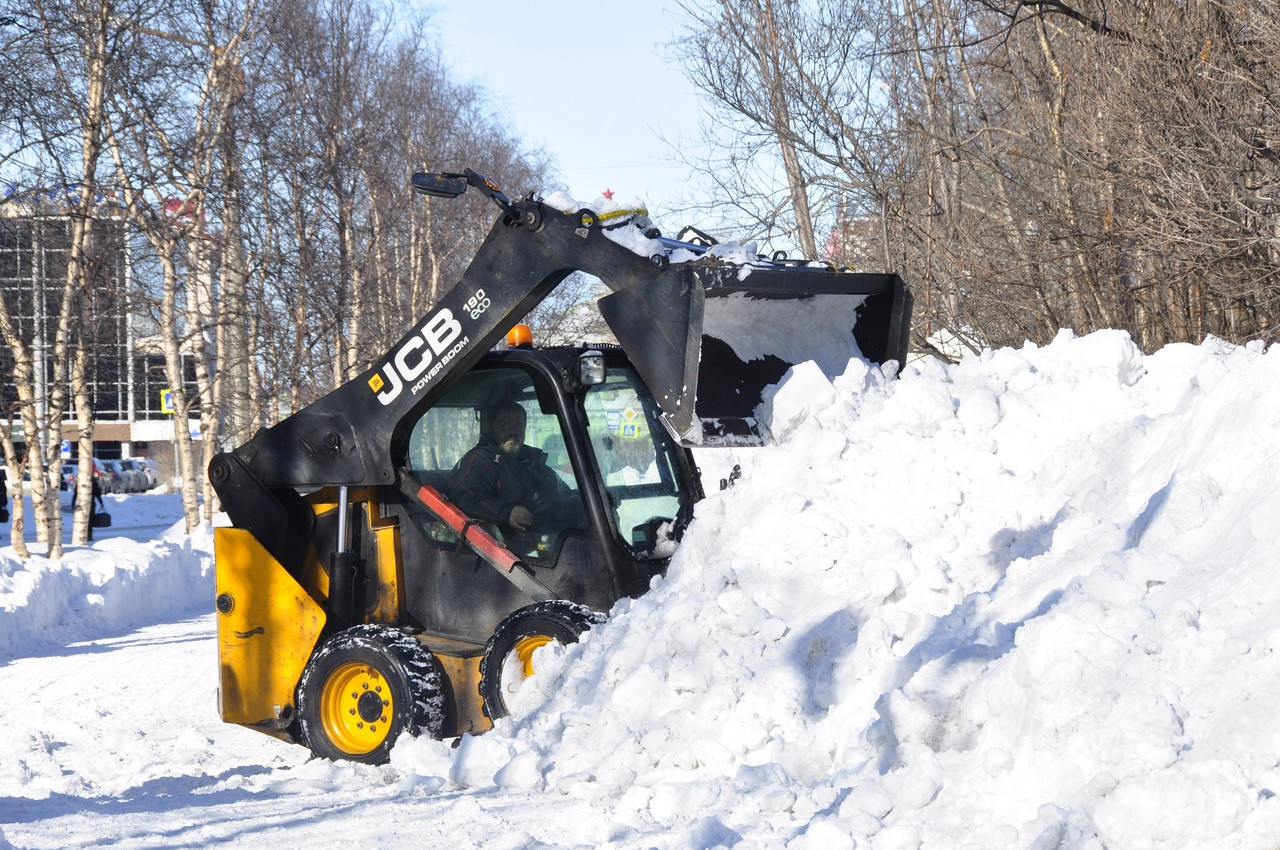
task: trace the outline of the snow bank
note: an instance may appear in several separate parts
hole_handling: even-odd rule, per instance
[[[950,368],[932,360],[892,382],[858,361],[833,382],[814,368],[798,367],[772,398],[770,430],[783,444],[745,456],[738,485],[705,500],[665,580],[644,598],[623,604],[581,644],[544,660],[513,714],[483,739],[466,738],[449,765],[439,746],[412,741],[397,748],[395,765],[469,786],[532,789],[590,799],[616,819],[670,831],[673,846],[788,841],[788,846],[1078,847],[1271,846],[1280,829],[1273,706],[1280,687],[1273,519],[1280,504],[1280,416],[1280,352],[1222,345],[1174,346],[1145,358],[1121,332],[1063,336],[1047,347],[987,352]]]
[[[151,494],[141,497],[104,497],[113,519],[113,528],[97,530],[97,541],[86,547],[66,547],[59,562],[37,556],[23,563],[9,547],[0,550],[0,662],[16,655],[27,655],[61,644],[94,637],[191,612],[210,611],[213,595],[212,533],[207,527],[188,538],[180,522],[147,543],[130,539],[136,528],[171,521],[177,494]],[[63,520],[70,525],[70,513]]]

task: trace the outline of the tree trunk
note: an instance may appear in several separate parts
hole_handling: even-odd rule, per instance
[[[199,508],[196,482],[197,478],[189,421],[190,403],[185,391],[185,373],[177,325],[179,311],[177,306],[178,274],[173,257],[177,246],[175,241],[169,243],[159,256],[163,276],[161,306],[161,334],[166,374],[170,387],[173,406],[173,430],[177,456],[186,531],[191,533],[199,523]]]

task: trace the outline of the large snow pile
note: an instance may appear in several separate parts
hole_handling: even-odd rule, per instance
[[[811,367],[794,370],[772,400],[772,430],[782,444],[745,457],[742,481],[705,501],[664,582],[543,669],[516,713],[487,737],[466,738],[447,766],[438,747],[420,741],[400,746],[394,764],[479,787],[493,784],[589,798],[618,817],[687,835],[688,846],[733,845],[741,838],[823,849],[869,839],[874,847],[1273,846],[1280,833],[1280,746],[1273,713],[1280,682],[1275,520],[1280,502],[1280,353],[1221,345],[1172,346],[1145,358],[1122,333],[1099,333],[1077,339],[1066,333],[1048,347],[990,352],[947,369],[934,360],[891,382],[858,361],[832,383]]]

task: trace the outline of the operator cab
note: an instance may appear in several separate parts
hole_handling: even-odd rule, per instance
[[[494,352],[417,418],[409,433],[405,465],[417,479],[453,499],[464,457],[486,439],[489,412],[501,402],[515,402],[525,411],[525,445],[532,447],[565,488],[567,505],[559,505],[558,518],[569,520],[549,527],[535,519],[536,538],[529,547],[493,523],[482,521],[499,539],[522,547],[515,554],[552,560],[563,535],[578,532],[588,526],[588,506],[583,493],[600,493],[613,537],[639,559],[669,556],[661,544],[694,499],[689,459],[658,421],[658,409],[634,369],[615,351],[607,351],[604,381],[567,396],[553,385],[566,355],[578,355],[580,348]],[[453,546],[457,536],[441,522],[431,524],[433,539]],[[453,500],[466,512],[467,506],[459,497]]]
[[[400,432],[405,467],[418,482],[433,487],[533,569],[537,577],[563,597],[605,611],[621,596],[641,594],[664,568],[701,492],[691,455],[674,440],[660,422],[656,403],[619,347],[513,349],[491,352],[424,411],[411,415]],[[525,603],[508,582],[460,544],[455,529],[411,503],[403,506],[416,520],[402,523],[407,601],[410,612],[426,631],[461,639],[486,637],[507,612]],[[542,487],[539,503],[530,505],[534,522],[524,531],[505,526],[468,503],[465,467],[485,452],[494,457],[489,418],[496,406],[513,404],[524,412],[524,457],[534,457],[554,484]],[[603,359],[604,371],[587,386],[579,377],[579,358],[594,351]],[[474,583],[473,593],[440,593],[441,586],[465,583]],[[452,599],[449,611],[438,609],[441,599]]]

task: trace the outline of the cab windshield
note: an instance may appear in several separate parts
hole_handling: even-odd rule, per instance
[[[633,368],[611,364],[606,382],[589,389],[583,402],[588,421],[589,435],[606,489],[607,505],[622,539],[639,553],[661,556],[670,555],[670,545],[665,545],[682,504],[689,496],[682,487],[677,457],[679,449],[657,418],[658,410]]]

